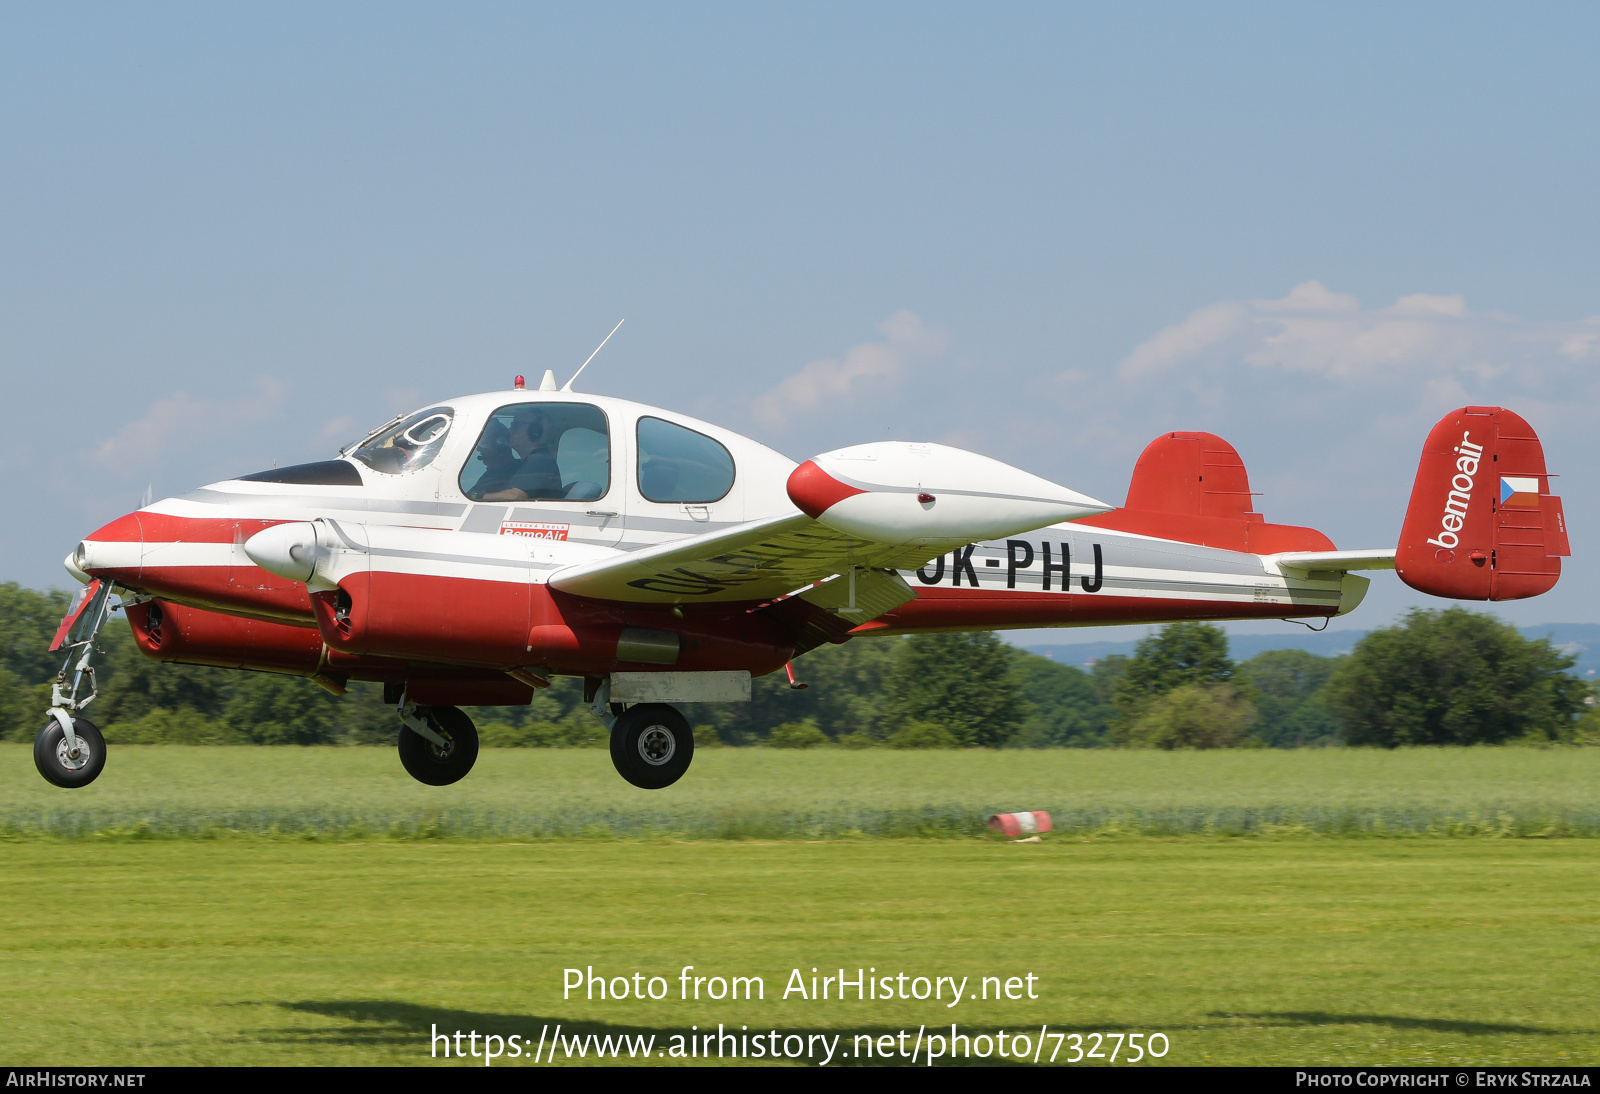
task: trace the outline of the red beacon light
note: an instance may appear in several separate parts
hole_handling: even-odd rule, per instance
[[[523,375],[516,375],[514,379],[514,390],[525,390],[525,379]]]

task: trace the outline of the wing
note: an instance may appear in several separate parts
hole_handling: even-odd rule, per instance
[[[953,548],[1107,511],[1111,507],[989,458],[939,445],[880,441],[819,456],[799,466],[788,479],[787,493],[799,512],[754,521],[725,530],[560,569],[549,576],[549,585],[564,592],[613,601],[652,603],[768,601],[845,574],[842,604],[834,605],[840,591],[825,593],[829,608],[844,615],[866,613],[863,596],[882,613],[915,596],[902,580],[886,571],[917,568]],[[825,596],[820,589],[803,596]]]
[[[799,512],[738,525],[721,531],[563,568],[550,574],[549,585],[564,592],[606,600],[651,603],[760,601],[776,599],[851,570],[880,572],[866,583],[877,586],[884,570],[916,569],[944,552],[965,543],[966,539],[908,545],[885,543],[841,532]],[[912,598],[909,587],[905,598],[881,608],[877,615]]]

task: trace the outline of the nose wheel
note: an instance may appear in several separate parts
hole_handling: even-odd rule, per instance
[[[473,767],[479,752],[478,735],[473,721],[458,708],[451,706],[416,706],[402,712],[403,723],[399,738],[399,755],[406,772],[422,783],[435,786],[449,785],[462,779]]]
[[[693,736],[687,720],[674,708],[664,704],[650,703],[630,707],[617,716],[611,730],[610,749],[614,765],[625,780],[640,788],[659,789],[672,785],[687,771],[693,757]]]
[[[103,770],[106,754],[104,739],[97,727],[83,717],[73,718],[73,739],[69,740],[63,728],[53,717],[39,733],[34,746],[34,760],[39,773],[49,782],[59,787],[74,788],[87,785],[95,780]]]

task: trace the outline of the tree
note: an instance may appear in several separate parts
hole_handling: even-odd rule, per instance
[[[256,744],[316,744],[333,742],[338,734],[338,699],[315,684],[303,678],[266,673],[253,672],[242,674],[232,687],[225,713],[227,721],[239,732]]]
[[[826,734],[822,732],[811,717],[801,721],[787,721],[782,725],[776,727],[765,742],[775,749],[815,749],[820,745],[830,744]]]
[[[706,704],[695,717],[714,724],[721,739],[730,744],[758,743],[766,739],[775,725],[812,719],[824,733],[835,740],[858,732],[880,740],[884,734],[884,683],[891,674],[900,640],[885,638],[861,638],[840,645],[828,644],[809,652],[793,663],[798,678],[810,686],[802,690],[790,689],[786,674],[780,671],[752,681],[752,697],[749,703]]]
[[[769,747],[787,749],[809,749],[831,743],[829,737],[819,728],[814,720],[809,718],[801,721],[784,723],[773,729],[768,740]]]
[[[1109,690],[1103,686],[1105,673],[1097,662],[1097,676],[1034,654],[1018,651],[1014,655],[1014,670],[1031,708],[1014,743],[1027,747],[1096,747],[1104,745],[1114,709],[1111,705]],[[1118,662],[1126,663],[1126,658],[1113,658]],[[1111,664],[1110,669],[1115,670],[1121,666]]]
[[[23,588],[14,582],[0,583],[0,667],[9,670],[22,684],[39,684],[53,679],[64,658],[63,652],[49,652],[50,642],[69,603],[69,594],[58,591],[41,592]]]
[[[1005,745],[1018,732],[1027,709],[1020,693],[1020,684],[1012,668],[1012,650],[991,632],[915,635],[900,643],[889,684],[888,711],[894,728],[918,722],[931,722],[946,727],[964,747]]]
[[[931,722],[910,722],[891,733],[886,742],[888,748],[906,750],[949,749],[961,747],[961,740],[944,725]]]
[[[1120,740],[1132,747],[1152,747],[1166,749],[1204,749],[1236,746],[1245,742],[1257,713],[1250,700],[1231,684],[1190,682],[1180,685],[1148,701],[1138,716],[1119,732]]]
[[[1327,685],[1327,701],[1342,725],[1347,743],[1391,747],[1402,745],[1496,743],[1522,738],[1565,740],[1573,733],[1574,717],[1584,709],[1585,685],[1567,672],[1575,660],[1554,650],[1547,639],[1525,640],[1514,627],[1489,615],[1455,607],[1442,610],[1411,610],[1401,625],[1374,631],[1361,640]]]
[[[48,682],[53,679],[64,658],[61,652],[50,653],[47,647],[68,604],[68,594],[56,591],[44,593],[25,589],[13,582],[0,584],[0,738],[31,742],[45,723],[49,697]]]
[[[1318,656],[1302,649],[1267,650],[1237,666],[1237,676],[1251,687],[1259,716],[1254,727],[1254,736],[1273,747],[1298,747],[1310,744],[1330,743],[1337,738],[1339,726],[1324,702],[1322,690],[1339,664],[1339,659]]]
[[[1157,632],[1140,640],[1117,686],[1115,700],[1124,717],[1133,717],[1152,699],[1185,684],[1224,684],[1233,681],[1235,666],[1229,656],[1226,633],[1218,626],[1203,623],[1180,622],[1167,625]]]

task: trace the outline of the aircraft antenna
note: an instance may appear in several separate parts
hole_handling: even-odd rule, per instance
[[[594,358],[625,321],[621,320],[606,337],[584,363],[580,367],[560,390],[566,392],[572,390],[572,386],[580,374]]]

